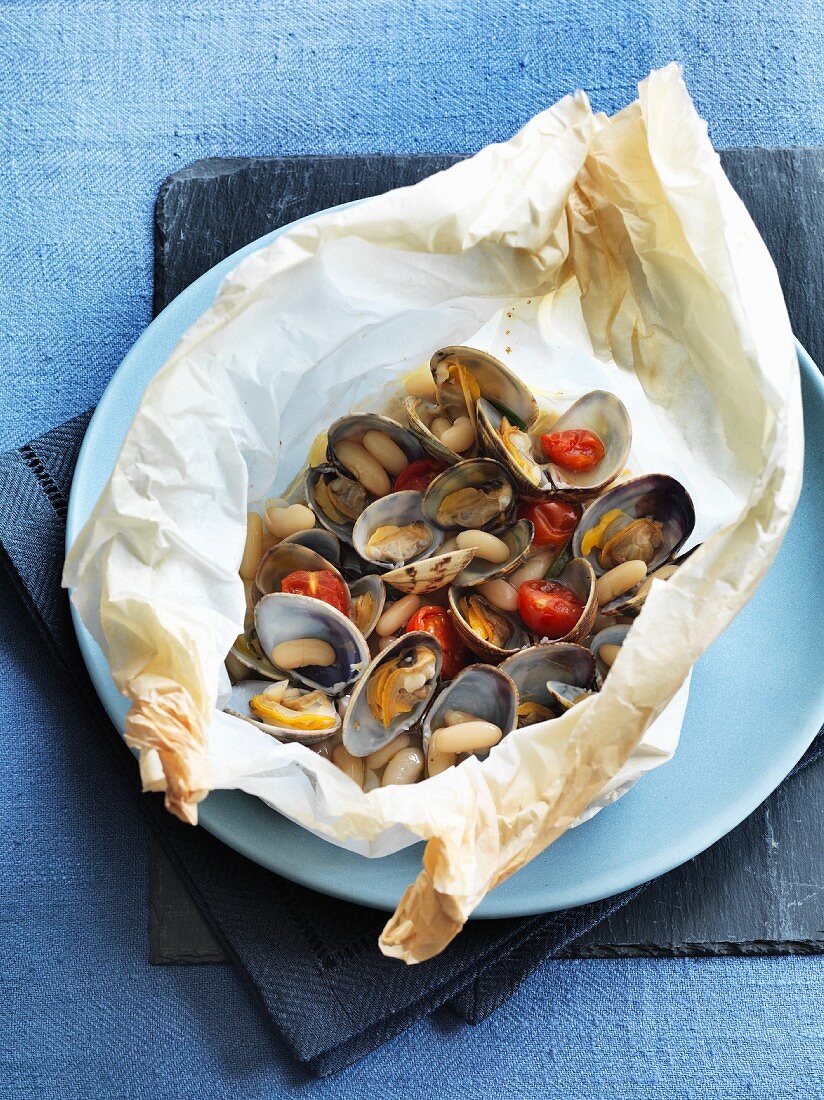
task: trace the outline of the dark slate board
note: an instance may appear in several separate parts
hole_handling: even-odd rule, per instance
[[[823,765],[813,765],[786,782],[751,817],[711,849],[652,884],[642,895],[569,949],[565,956],[696,955],[818,952],[824,949],[824,803],[821,797]],[[447,156],[365,157],[203,160],[169,178],[159,191],[155,224],[155,309],[157,313],[192,281],[230,253],[275,228],[316,210],[412,183],[461,159]],[[817,362],[824,363],[824,327],[818,323],[824,306],[824,149],[746,149],[721,152],[723,164],[734,186],[743,197],[777,264],[795,333]],[[225,957],[161,850],[153,843],[151,854],[150,958],[155,963],[218,962]]]

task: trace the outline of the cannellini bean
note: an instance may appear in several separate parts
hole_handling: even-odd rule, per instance
[[[596,593],[599,606],[609,602],[638,585],[647,575],[647,564],[641,560],[630,560],[620,564],[599,577],[596,583]]]
[[[375,789],[381,786],[381,780],[378,773],[366,767],[362,786],[365,793]]]
[[[335,662],[336,654],[332,646],[320,638],[304,638],[282,642],[273,648],[271,658],[276,667],[287,670],[309,666],[329,667]]]
[[[445,712],[444,717],[444,721],[447,726],[451,726],[462,723],[476,721],[475,716],[463,711],[455,709],[450,709]]]
[[[498,743],[503,736],[501,728],[485,720],[474,720],[436,729],[432,735],[432,746],[435,751],[454,753],[472,753],[489,749]]]
[[[266,525],[271,535],[280,540],[298,532],[312,529],[315,525],[315,515],[307,506],[300,504],[281,506],[271,506],[268,502],[265,514]]]
[[[433,750],[431,746],[427,758],[427,773],[430,778],[440,773],[457,764],[457,755],[453,753],[447,753]]]
[[[339,442],[335,448],[336,457],[344,468],[350,471],[353,475],[372,495],[380,497],[389,494],[391,490],[391,484],[386,472],[380,463],[362,444],[350,439],[346,439]]]
[[[333,749],[332,756],[332,761],[336,766],[353,780],[358,786],[362,787],[364,778],[364,765],[362,759],[351,755],[341,743]]]
[[[247,516],[247,531],[245,547],[239,569],[240,576],[245,580],[250,580],[254,577],[263,552],[263,521],[260,515],[254,512],[249,512]]]
[[[234,682],[242,681],[248,677],[250,670],[244,665],[231,653],[226,655],[225,664],[227,671]]]
[[[475,430],[470,419],[466,417],[458,417],[449,429],[441,433],[440,440],[445,446],[458,453],[465,452],[475,441]]]
[[[611,668],[620,651],[621,646],[614,644],[606,643],[601,645],[598,651],[599,658],[607,668]]]
[[[365,763],[368,768],[378,771],[396,754],[402,749],[410,746],[413,742],[411,733],[402,733],[380,749],[376,750],[365,758]]]
[[[376,624],[375,631],[380,637],[387,637],[401,630],[421,605],[421,600],[419,596],[414,594],[409,594],[386,607]]]
[[[380,464],[390,474],[396,476],[409,465],[409,460],[404,452],[386,433],[376,430],[370,430],[365,433],[363,440],[363,446]]]
[[[378,637],[377,644],[377,652],[381,652],[388,647],[398,639],[399,635],[391,635],[383,637]]]
[[[409,747],[403,749],[390,759],[386,766],[381,781],[381,787],[393,785],[408,785],[417,782],[422,776],[424,769],[424,758],[422,750],[417,747]]]
[[[486,582],[478,587],[478,591],[495,607],[501,610],[511,612],[517,610],[517,590],[506,580],[499,578]]]
[[[431,433],[440,438],[443,432],[448,431],[452,426],[452,422],[446,417],[438,414],[431,422],[429,426]]]
[[[430,401],[436,400],[436,387],[434,379],[428,365],[417,370],[406,379],[405,386],[408,395]]]
[[[483,559],[499,565],[506,561],[511,555],[510,549],[503,540],[487,532],[479,530],[467,530],[459,533],[456,537],[457,546],[461,549],[475,549],[477,558]]]
[[[529,556],[524,563],[507,578],[510,584],[516,588],[527,580],[534,580],[543,578],[550,567],[555,557],[555,550],[537,552]]]

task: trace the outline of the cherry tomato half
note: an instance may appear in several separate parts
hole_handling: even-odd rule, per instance
[[[562,638],[571,631],[578,621],[584,609],[582,601],[567,587],[558,582],[545,580],[524,581],[518,588],[518,609],[521,617],[528,628],[538,635],[552,639]]]
[[[556,500],[548,500],[539,502],[526,502],[518,510],[518,518],[530,520],[534,527],[534,537],[533,544],[537,547],[562,547],[568,542],[576,527],[580,517],[580,509],[571,504]]]
[[[577,472],[586,472],[595,468],[605,455],[605,447],[599,436],[587,429],[575,429],[541,435],[541,445],[548,460],[565,470]]]
[[[443,652],[443,661],[441,675],[444,680],[450,680],[473,659],[471,654],[465,645],[454,624],[451,611],[443,607],[431,605],[421,607],[408,621],[405,632],[420,630],[426,631],[436,637],[441,644]]]
[[[347,614],[347,598],[346,591],[343,581],[333,573],[327,570],[310,571],[300,570],[287,575],[281,582],[281,592],[302,595],[313,597],[334,607],[345,615]]]
[[[429,459],[421,459],[413,462],[403,470],[397,477],[392,491],[397,492],[407,490],[412,490],[423,492],[439,474],[447,468],[445,463]]]

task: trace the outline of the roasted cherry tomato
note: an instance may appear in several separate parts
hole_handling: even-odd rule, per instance
[[[454,624],[451,611],[443,607],[431,605],[421,607],[408,621],[405,632],[420,630],[426,631],[436,637],[441,644],[443,652],[443,661],[441,675],[444,680],[450,680],[463,668],[471,662],[472,656],[463,641]]]
[[[578,621],[584,609],[584,605],[575,593],[559,582],[544,580],[524,581],[518,588],[518,609],[521,617],[528,628],[537,635],[553,639],[562,638],[571,631]]]
[[[347,598],[346,591],[343,581],[329,570],[310,571],[298,570],[284,577],[281,583],[281,592],[309,596],[320,600],[334,607],[345,615],[347,614]]]
[[[598,435],[586,429],[575,429],[541,435],[541,445],[548,460],[565,470],[576,472],[586,472],[592,470],[603,459],[605,452],[604,444]]]
[[[421,459],[413,462],[398,475],[395,481],[393,491],[397,492],[407,490],[412,490],[423,492],[439,474],[447,468],[446,464],[433,459]]]
[[[534,547],[562,547],[568,542],[576,527],[580,516],[580,509],[573,505],[557,500],[548,500],[539,502],[527,502],[518,509],[518,518],[530,520],[534,527]]]

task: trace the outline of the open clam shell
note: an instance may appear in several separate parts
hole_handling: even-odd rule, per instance
[[[447,725],[446,717],[447,711],[461,711],[475,719],[490,722],[500,728],[504,736],[517,727],[518,691],[516,685],[507,673],[500,668],[486,664],[476,664],[465,668],[447,685],[436,696],[422,724],[422,740],[428,773],[429,753],[433,731]]]
[[[531,548],[534,535],[534,528],[530,520],[520,520],[510,527],[496,532],[496,536],[506,543],[510,553],[505,562],[497,563],[475,556],[456,579],[456,585],[463,587],[473,587],[493,579],[506,576],[514,571],[523,561]]]
[[[365,638],[353,623],[334,607],[311,597],[285,593],[274,593],[262,597],[255,607],[255,627],[262,651],[268,655],[282,642],[311,638],[321,639],[331,645],[335,652],[335,660],[329,667],[307,666],[284,672],[281,678],[288,678],[333,696],[341,695],[358,678],[369,662],[369,652]]]
[[[343,721],[342,735],[344,746],[353,756],[364,757],[386,745],[400,734],[412,729],[419,721],[436,690],[442,662],[442,649],[437,639],[424,631],[414,631],[404,635],[376,656],[354,688]],[[385,723],[374,708],[374,704],[393,710],[399,702],[403,705]],[[403,697],[404,688],[412,685],[411,697]],[[399,678],[408,667],[408,676],[406,682]],[[388,679],[390,670],[395,674],[394,683]]]
[[[641,612],[654,580],[666,581],[670,579],[678,570],[682,562],[691,555],[697,547],[675,559],[662,565],[644,578],[640,583],[630,590],[605,604],[599,608],[600,613],[607,616],[636,618]]]
[[[582,613],[574,627],[564,636],[553,641],[559,642],[577,642],[589,636],[598,612],[596,588],[596,576],[590,563],[584,558],[573,558],[553,580],[563,585],[572,591],[584,605]]]
[[[533,641],[518,615],[497,609],[487,599],[472,588],[465,588],[454,585],[448,590],[448,600],[456,628],[469,648],[487,661],[497,663]],[[486,638],[470,624],[473,618],[486,624],[488,629]]]
[[[475,443],[462,454],[458,453],[447,446],[430,430],[427,421],[431,421],[440,412],[439,407],[416,397],[408,397],[403,401],[410,433],[429,456],[448,465],[452,465],[473,456],[478,452]]]
[[[262,719],[251,710],[250,703],[253,698],[262,695],[273,686],[270,680],[246,680],[236,685],[223,711],[247,722],[280,741],[307,744],[314,744],[324,740],[336,732],[341,727],[341,719],[333,703],[321,693],[306,693],[307,698],[310,694],[317,694],[317,699],[312,700],[311,713],[321,717],[328,723],[320,730],[300,729],[290,726],[285,726],[272,719]]]
[[[374,565],[378,570],[387,572],[432,556],[444,540],[444,533],[427,521],[422,511],[422,494],[416,491],[409,490],[391,494],[377,500],[364,511],[356,522],[353,531],[353,544],[360,557]],[[405,535],[399,535],[396,545],[392,548],[394,560],[380,560],[375,553],[373,540],[379,529],[395,527],[408,530],[408,557],[404,549]],[[384,553],[389,554],[391,548],[387,547]]]
[[[373,499],[358,483],[344,477],[334,466],[327,465],[312,467],[307,471],[304,484],[307,501],[321,526],[336,536],[342,542],[351,545],[353,528],[356,518]],[[334,494],[337,489],[342,495],[350,494],[351,500],[347,506],[353,514],[350,516],[340,512],[333,515],[327,511],[330,491]]]
[[[487,352],[466,346],[447,346],[435,352],[429,361],[440,403],[450,415],[463,413],[464,407],[473,418],[471,406],[472,396],[485,398],[523,427],[528,427],[537,419],[539,412],[535,399],[528,387],[499,360]],[[467,384],[466,375],[472,380]]]
[[[442,472],[430,484],[423,495],[422,510],[426,519],[440,529],[455,531],[468,529],[495,530],[507,525],[517,503],[517,487],[507,471],[500,463],[490,459],[482,458],[463,461]]]
[[[626,466],[632,439],[632,426],[626,407],[614,394],[603,390],[595,390],[584,395],[560,416],[551,429],[552,433],[576,429],[584,429],[594,432],[604,445],[605,453],[600,462],[591,471],[568,471],[550,462],[543,467],[558,496],[573,503],[590,499],[600,493],[618,477]]]
[[[345,590],[347,601],[347,613],[351,602],[349,587],[336,567],[329,561],[313,550],[301,544],[284,540],[264,554],[255,576],[255,587],[261,596],[281,591],[282,580],[290,574],[297,571],[329,571],[342,582]]]
[[[521,428],[514,424],[489,402],[482,399],[477,402],[477,428],[480,448],[482,453],[494,459],[504,466],[517,488],[517,492],[521,497],[532,500],[541,499],[553,490],[552,484],[535,453],[534,440]]]
[[[542,713],[530,720],[530,711],[538,708],[558,714],[573,703],[566,702],[564,688],[574,692],[588,693],[593,688],[595,672],[595,660],[589,649],[574,643],[548,643],[527,648],[506,659],[499,667],[513,679],[518,690],[519,700],[519,725],[526,725],[543,718]]]
[[[611,666],[605,663],[601,651],[605,645],[622,646],[631,627],[629,624],[618,624],[607,627],[600,631],[591,639],[590,648],[595,659],[597,670],[602,679],[606,677]]]
[[[386,599],[386,590],[382,579],[376,575],[367,575],[354,582],[350,587],[351,602],[349,616],[366,639],[373,631],[383,611]]]
[[[573,538],[573,553],[589,561],[598,576],[623,561],[637,559],[645,560],[650,574],[672,558],[692,532],[695,524],[695,513],[692,501],[684,486],[671,476],[663,474],[647,474],[613,486],[591,503],[584,511]],[[601,545],[589,546],[592,536],[599,528],[601,532],[598,541]],[[610,524],[609,514],[615,512],[615,517]]]
[[[424,457],[424,452],[420,444],[412,433],[390,417],[374,413],[356,413],[342,416],[328,428],[327,461],[341,473],[352,480],[358,480],[354,471],[350,470],[340,458],[336,449],[343,440],[354,440],[360,443],[367,431],[377,431],[388,437],[406,455],[407,465]],[[386,471],[390,483],[394,482],[395,474],[390,471]]]
[[[239,635],[229,652],[246,668],[257,673],[261,677],[271,681],[283,678],[283,674],[275,668],[263,653],[253,624],[244,634]]]

